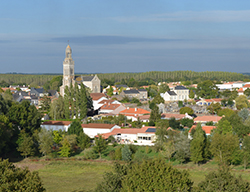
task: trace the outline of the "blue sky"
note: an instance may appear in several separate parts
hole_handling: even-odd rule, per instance
[[[75,62],[75,71],[79,73],[137,72],[156,71],[190,70],[197,71],[216,71],[249,72],[250,60],[250,0],[212,0],[208,1],[194,0],[93,0],[45,0],[41,1],[27,0],[18,1],[11,0],[2,2],[0,8],[0,36],[1,68],[0,73],[12,72],[23,73],[62,73],[62,64],[68,39],[73,51],[73,58]]]

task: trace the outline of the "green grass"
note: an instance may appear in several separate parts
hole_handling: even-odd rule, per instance
[[[48,192],[68,192],[76,190],[93,190],[96,186],[102,179],[102,176],[105,171],[109,171],[112,166],[110,162],[106,163],[107,162],[100,162],[78,161],[55,161],[51,162],[44,167],[38,171],[41,178],[47,191]]]

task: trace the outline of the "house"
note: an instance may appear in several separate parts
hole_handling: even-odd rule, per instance
[[[130,99],[135,98],[140,99],[140,92],[138,90],[134,89],[129,89],[131,90],[124,90],[119,94],[124,97],[128,97]]]
[[[139,116],[140,121],[145,122],[149,122],[150,115],[141,115],[143,116]]]
[[[250,84],[245,84],[243,87],[243,93],[246,89],[250,89]]]
[[[72,122],[70,121],[46,121],[42,123],[41,126],[41,127],[46,129],[49,130],[57,130],[68,131],[68,129]]]
[[[31,105],[32,103],[33,105],[38,106],[39,104],[39,98],[37,96],[33,95],[31,95],[30,98]]]
[[[99,134],[108,133],[112,132],[115,129],[120,129],[121,127],[117,125],[113,124],[108,124],[90,123],[88,124],[82,124],[83,132],[89,136],[91,138],[93,138]]]
[[[189,89],[183,86],[176,86],[171,90],[160,94],[166,102],[167,101],[181,101],[188,100],[189,98]]]
[[[168,120],[172,118],[175,118],[176,120],[180,120],[184,118],[191,119],[192,119],[194,118],[186,113],[187,114],[178,114],[168,113],[164,113],[162,114],[161,115],[161,119],[168,119]]]
[[[238,89],[238,95],[241,96],[239,95],[244,95],[244,91],[243,88],[239,88],[241,89]]]
[[[215,115],[217,116],[199,116],[194,119],[194,123],[198,124],[196,123],[206,124],[208,122],[213,122],[214,124],[219,122],[218,121],[222,119],[222,117]]]
[[[228,82],[221,84],[216,84],[216,86],[217,86],[219,90],[228,90],[233,91],[234,89],[238,89],[243,87],[246,83],[245,83],[241,81],[236,81],[238,82]]]
[[[55,90],[48,90],[48,95],[54,97],[58,98],[59,97],[59,93]]]
[[[105,114],[112,113],[119,108],[120,108],[120,111],[118,113],[123,110],[127,108],[123,105],[119,104],[114,104],[106,103],[108,104],[104,104],[103,107],[102,105],[99,111],[99,114]]]
[[[92,98],[94,110],[97,110],[104,104],[100,103],[102,104],[98,104],[103,100],[107,100],[107,98],[105,94],[103,93],[90,93],[90,97]]]
[[[122,88],[127,89],[129,87],[126,85],[116,85],[114,86],[118,89]]]
[[[124,144],[144,145],[154,145],[154,141],[156,140],[155,131],[156,133],[156,128],[154,127],[145,126],[140,129],[136,128],[117,129],[113,129],[112,131],[108,133],[102,134],[103,138],[107,139],[109,136],[113,136],[117,142]]]
[[[220,98],[213,98],[211,99],[202,99],[196,102],[197,105],[202,106],[208,106],[212,104],[213,102],[214,104],[217,103],[221,104],[222,99]]]
[[[140,93],[139,99],[141,100],[149,98],[148,97],[148,93],[146,89],[138,89],[139,95]]]
[[[141,116],[146,114],[150,114],[150,112],[144,109],[138,108],[129,108],[128,106],[128,108],[120,112],[119,114],[124,115],[128,118],[126,119],[131,119],[133,121],[137,121],[137,119]]]
[[[202,126],[202,130],[206,133],[206,137],[207,136],[211,135],[212,130],[216,128],[216,126]],[[191,139],[192,139],[191,134],[192,129],[195,129],[197,125],[193,125],[190,129],[188,134],[188,138]]]
[[[43,88],[36,88],[32,87],[30,91],[30,95],[35,95],[37,97],[43,97],[47,95],[48,97],[48,92],[47,94]]]

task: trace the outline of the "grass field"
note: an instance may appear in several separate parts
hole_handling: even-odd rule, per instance
[[[41,178],[45,187],[48,192],[63,192],[82,191],[86,191],[93,190],[96,186],[102,179],[102,176],[105,171],[110,171],[112,168],[112,161],[101,161],[97,160],[93,161],[76,161],[72,160],[54,161],[42,161],[34,162],[26,160],[15,164],[20,167],[28,166],[33,172],[34,170],[38,171]],[[196,185],[205,178],[205,175],[211,171],[217,170],[218,168],[217,164],[212,161],[200,166],[195,165],[191,163],[181,165],[179,164],[173,166],[181,170],[188,169],[190,173],[192,179]],[[233,173],[238,176],[238,175],[242,175],[242,178],[247,181],[250,181],[250,170],[243,171],[242,167],[233,167]]]

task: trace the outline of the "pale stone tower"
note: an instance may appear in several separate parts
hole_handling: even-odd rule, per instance
[[[60,93],[63,97],[64,95],[64,90],[66,86],[70,87],[71,84],[74,84],[74,62],[72,58],[72,51],[70,46],[68,45],[66,48],[65,54],[65,58],[63,62],[63,79],[62,86],[60,88]]]

